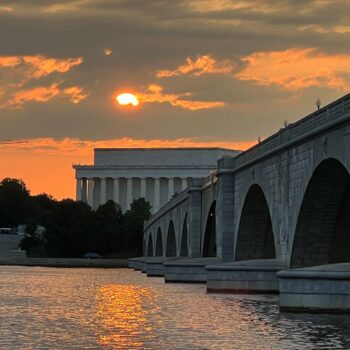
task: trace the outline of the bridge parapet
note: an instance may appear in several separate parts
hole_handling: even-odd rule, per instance
[[[301,141],[306,138],[310,137],[310,134],[316,134],[335,125],[340,124],[346,119],[350,119],[350,94],[347,95],[294,123],[290,124],[268,138],[235,157],[235,168],[242,168],[254,162],[267,157],[279,150],[290,145]]]
[[[144,226],[144,230],[146,230],[167,213],[175,208],[185,201],[188,200],[189,196],[189,192],[201,188],[203,184],[203,180],[201,179],[192,179],[192,180],[189,187],[178,194],[176,195],[162,207],[154,214],[152,215],[148,221],[145,221]]]

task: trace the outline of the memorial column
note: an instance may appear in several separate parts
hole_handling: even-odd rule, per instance
[[[155,178],[154,181],[154,206],[153,204],[154,213],[158,211],[160,207],[160,178]]]
[[[119,182],[119,178],[115,178],[114,180],[113,187],[113,198],[114,202],[119,204],[120,206],[120,199]]]
[[[174,178],[168,178],[168,202],[171,199],[174,194]]]
[[[146,199],[146,178],[141,178],[140,191],[140,197],[142,197]]]
[[[81,200],[85,203],[87,203],[87,180],[86,178],[82,178],[82,196]]]
[[[132,204],[133,196],[132,190],[133,186],[133,182],[132,178],[127,178],[126,196],[126,209],[127,211],[130,207],[131,202]]]
[[[100,202],[99,204],[101,205],[106,203],[106,178],[101,178],[100,181],[101,181],[100,194]]]
[[[78,178],[76,180],[76,201],[81,201],[82,199],[82,179]]]
[[[89,178],[88,180],[87,178],[88,195],[87,201],[90,206],[93,207],[93,196],[94,184],[94,180],[93,178]]]
[[[181,189],[182,191],[186,189],[188,187],[187,178],[182,178],[181,181]]]

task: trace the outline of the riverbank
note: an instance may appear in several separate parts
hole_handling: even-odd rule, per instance
[[[74,268],[126,268],[128,264],[126,259],[94,259],[72,258],[38,258],[16,257],[0,257],[0,265],[15,266],[32,266],[51,267]]]

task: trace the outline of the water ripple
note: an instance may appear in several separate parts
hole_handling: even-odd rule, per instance
[[[17,267],[0,267],[0,321],[1,329],[0,350],[85,349],[89,350],[102,349],[118,350],[122,349],[149,350],[165,349],[214,350],[237,349],[241,350],[340,349],[350,349],[350,316],[318,315],[278,313],[278,296],[230,295],[206,294],[204,285],[176,284],[165,284],[161,278],[148,278],[137,272],[125,269],[68,269]]]

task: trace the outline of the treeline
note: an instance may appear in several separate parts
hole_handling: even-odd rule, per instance
[[[8,227],[15,228],[19,225],[26,225],[26,234],[20,245],[32,255],[44,255],[54,257],[81,257],[88,252],[94,252],[107,257],[128,257],[142,254],[143,236],[143,222],[149,218],[151,206],[144,198],[134,200],[129,210],[123,213],[119,204],[111,200],[93,210],[88,204],[67,199],[59,201],[47,194],[31,195],[23,181],[17,179],[5,178],[0,183],[0,227]],[[40,225],[46,228],[42,236],[37,234],[37,228]]]

